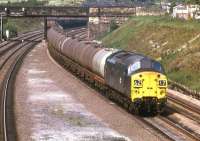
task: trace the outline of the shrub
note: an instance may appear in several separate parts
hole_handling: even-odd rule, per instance
[[[110,32],[111,32],[118,28],[119,27],[113,19],[110,24]]]
[[[16,26],[11,23],[7,22],[9,23],[6,23],[5,27],[4,25],[4,37],[5,35],[6,30],[9,30],[10,36],[10,38],[13,37],[17,36],[17,30]]]

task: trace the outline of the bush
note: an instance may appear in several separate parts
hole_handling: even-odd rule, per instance
[[[110,24],[110,32],[111,32],[115,30],[119,27],[113,19]]]
[[[6,32],[5,34],[6,30],[9,30],[10,35],[9,33],[11,39],[12,36],[13,37],[17,36],[17,30],[16,26],[8,22],[8,24],[7,22],[5,26],[4,27],[4,35],[6,38]]]

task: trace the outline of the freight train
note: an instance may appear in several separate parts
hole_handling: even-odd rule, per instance
[[[106,89],[111,89],[115,91],[125,98],[124,104],[127,105],[129,110],[136,112],[140,111],[153,112],[162,112],[165,106],[167,99],[166,93],[167,85],[167,78],[164,71],[162,65],[158,62],[145,56],[138,53],[132,52],[111,48],[106,48],[99,45],[95,43],[87,41],[81,41],[74,38],[68,36],[64,33],[54,27],[48,30],[48,44],[51,49],[50,53],[55,55],[53,56],[58,59],[53,52],[52,49],[60,55],[65,57],[64,61],[66,61],[64,65],[75,72],[80,76],[93,82],[94,85],[99,85]],[[123,99],[116,94],[113,95],[120,101]]]

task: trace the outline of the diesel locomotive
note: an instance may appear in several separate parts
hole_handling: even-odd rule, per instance
[[[89,43],[85,41],[76,39],[68,36],[54,27],[48,30],[48,41],[49,47],[54,49],[54,50],[67,58],[66,64],[68,68],[74,69],[78,74],[87,79],[89,78],[92,82],[100,84],[104,87],[113,89],[128,99],[129,103],[129,109],[136,111],[141,109],[150,112],[162,112],[167,100],[166,92],[167,86],[167,78],[165,74],[164,70],[162,66],[159,62],[152,59],[148,57],[134,52],[130,52],[118,49],[108,48],[103,47],[91,42]]]

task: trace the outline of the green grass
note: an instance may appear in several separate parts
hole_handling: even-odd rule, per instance
[[[200,22],[196,21],[186,21],[174,19],[165,16],[161,17],[147,16],[141,17],[132,17],[123,25],[121,27],[102,38],[103,43],[108,47],[119,48],[131,51],[135,51],[146,55],[154,58],[161,61],[166,70],[166,72],[170,79],[174,80],[187,86],[200,91],[200,44],[200,37],[196,38],[200,33]]]
[[[30,19],[32,18],[22,18],[18,19],[11,18],[7,19],[7,22],[11,25],[15,27],[16,27],[18,33],[26,32],[31,31],[38,29],[42,29],[43,27],[43,20],[38,18]]]

